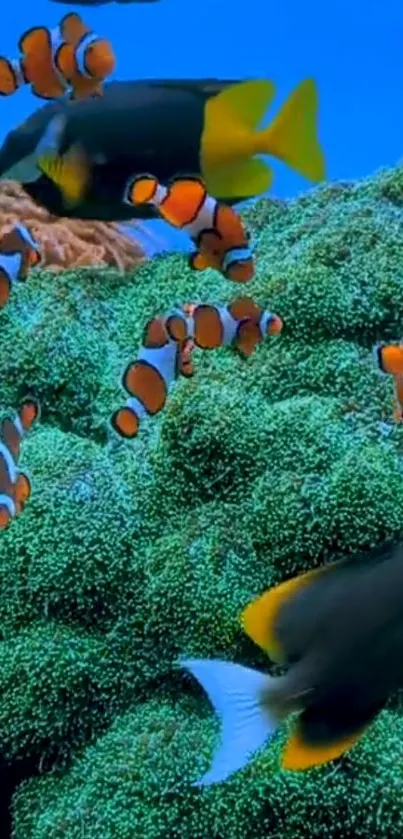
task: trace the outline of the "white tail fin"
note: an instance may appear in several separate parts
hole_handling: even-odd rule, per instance
[[[190,659],[179,661],[181,667],[186,668],[197,679],[208,695],[211,702],[222,723],[220,744],[214,755],[211,768],[194,786],[204,786],[224,781],[232,774],[246,765],[256,751],[262,747],[270,736],[275,733],[277,723],[261,705],[261,693],[272,681],[271,677],[260,672],[234,663],[218,660],[202,660]]]

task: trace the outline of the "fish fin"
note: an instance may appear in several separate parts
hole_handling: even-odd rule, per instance
[[[205,269],[214,267],[212,261],[206,253],[202,253],[197,250],[189,255],[188,263],[191,270],[198,271],[207,270]]]
[[[72,91],[71,99],[76,100],[88,98],[92,96],[102,96],[102,86],[97,79],[88,79],[84,77],[80,77],[76,75],[71,82],[73,90]]]
[[[298,590],[308,585],[318,577],[339,564],[334,563],[312,570],[285,581],[277,586],[270,589],[247,606],[240,617],[245,632],[256,644],[266,651],[272,660],[278,663],[283,663],[285,659],[285,652],[275,635],[274,625],[282,607]]]
[[[16,514],[16,508],[13,499],[5,493],[0,493],[0,530],[5,529],[10,523],[12,519]]]
[[[358,742],[363,735],[367,726],[364,728],[336,742],[325,744],[310,744],[305,742],[301,733],[297,729],[292,733],[288,739],[282,754],[281,765],[283,769],[295,771],[304,770],[321,765],[336,759],[342,755]]]
[[[354,698],[352,704],[341,695],[337,700],[329,704],[325,701],[310,705],[300,714],[293,727],[283,750],[281,761],[282,768],[289,770],[302,770],[321,765],[338,758],[346,752],[359,741],[375,717],[385,705],[386,700],[371,702],[366,706],[356,706]]]
[[[37,164],[39,169],[59,188],[66,206],[74,206],[79,204],[87,188],[90,177],[90,167],[86,156],[79,145],[71,147],[64,155],[54,154],[53,153],[41,155],[38,159]]]
[[[259,326],[257,322],[251,319],[246,319],[239,323],[235,340],[235,345],[240,354],[247,358],[251,356],[257,344],[261,342],[262,338]]]
[[[204,116],[204,127],[201,144],[201,156],[202,168],[204,177],[213,169],[226,163],[230,159],[237,161],[253,156],[253,140],[257,126],[261,121],[275,93],[275,86],[269,80],[248,80],[228,87],[206,102]],[[207,183],[209,193],[210,189]]]
[[[21,85],[21,80],[16,66],[16,62],[11,61],[2,55],[0,58],[0,96],[6,96],[11,95],[17,91]]]
[[[90,32],[91,30],[89,26],[85,24],[82,18],[78,13],[70,12],[63,17],[59,24],[61,36],[66,42],[74,47],[77,46],[82,37]]]
[[[217,197],[224,199],[239,198],[243,197],[247,198],[256,196],[266,192],[270,189],[273,179],[273,173],[270,167],[266,163],[261,160],[255,159],[249,159],[234,164],[231,166],[222,166],[210,170],[206,180],[209,193]]]
[[[256,751],[263,747],[276,730],[277,722],[268,712],[262,704],[262,696],[272,681],[271,677],[258,671],[228,661],[184,659],[179,662],[180,666],[186,669],[196,678],[207,694],[214,709],[221,721],[221,739],[220,744],[214,755],[211,767],[193,786],[204,786],[224,781],[235,772],[245,767]]]
[[[309,180],[316,182],[324,180],[326,176],[326,170],[324,156],[317,135],[318,92],[315,82],[311,79],[306,79],[300,83],[287,100],[276,117],[268,127],[256,135],[255,153],[268,154],[281,160],[301,175]]]
[[[14,489],[14,500],[16,508],[16,514],[20,514],[31,495],[31,483],[29,477],[24,471],[19,471]]]
[[[382,372],[389,374],[396,375],[403,373],[403,344],[391,344],[389,345],[378,345],[375,349],[378,366]]]
[[[134,411],[126,406],[114,412],[111,419],[111,426],[117,435],[126,439],[132,439],[137,436],[139,428],[139,419]]]

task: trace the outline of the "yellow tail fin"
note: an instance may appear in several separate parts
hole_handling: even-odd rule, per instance
[[[255,152],[253,146],[255,137],[260,137],[256,130],[273,98],[275,91],[274,85],[269,80],[251,80],[232,85],[208,100],[205,107],[204,124],[200,153],[202,174],[209,192],[217,198],[248,197],[266,191],[271,181],[271,173],[264,163],[260,163],[260,179],[255,177],[257,170],[252,167],[253,185],[245,185],[245,165]],[[224,194],[216,191],[215,183],[218,189],[226,188]],[[239,168],[239,177],[237,170],[243,163],[244,168]],[[221,178],[221,170],[225,170]]]
[[[281,160],[307,179],[318,182],[326,178],[324,155],[318,140],[317,131],[318,97],[316,85],[312,79],[307,79],[299,84],[268,128],[256,135],[256,145],[254,153],[268,154]]]

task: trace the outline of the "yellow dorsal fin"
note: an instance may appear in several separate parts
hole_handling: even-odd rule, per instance
[[[241,82],[230,86],[208,100],[205,106],[203,134],[201,144],[201,154],[202,170],[204,178],[212,168],[227,164],[232,160],[240,160],[253,154],[253,140],[256,130],[273,98],[275,91],[274,85],[269,80],[252,80]]]
[[[363,735],[368,726],[366,725],[348,736],[336,742],[325,744],[306,744],[303,739],[297,723],[296,727],[288,739],[283,751],[281,761],[281,768],[288,770],[304,770],[327,763],[339,757],[350,749]]]
[[[324,156],[317,135],[318,96],[315,82],[311,79],[306,79],[297,86],[268,128],[256,135],[256,144],[255,153],[259,153],[271,155],[281,160],[307,179],[317,182],[323,180],[326,176]]]
[[[226,167],[220,167],[210,172],[206,183],[207,190],[210,194],[217,198],[225,199],[254,197],[268,191],[271,185],[273,177],[272,170],[263,161],[256,159],[249,159],[232,166]]]
[[[261,596],[247,606],[241,616],[241,620],[244,630],[249,637],[269,655],[272,660],[280,664],[284,662],[285,654],[274,634],[274,625],[281,608],[295,592],[309,584],[317,577],[334,568],[338,563],[333,563],[307,572],[285,581],[279,585],[267,591]]]

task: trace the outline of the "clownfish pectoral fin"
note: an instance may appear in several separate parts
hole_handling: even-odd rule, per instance
[[[276,637],[274,629],[275,623],[282,607],[297,591],[308,585],[321,575],[333,570],[339,563],[333,563],[328,565],[315,569],[288,580],[270,589],[248,605],[241,615],[241,622],[244,630],[249,637],[268,654],[273,661],[280,664],[284,662],[285,653]]]
[[[375,348],[375,352],[378,365],[381,371],[388,374],[397,375],[403,373],[403,344],[393,344],[389,345],[379,345]]]
[[[253,197],[269,191],[273,180],[273,173],[270,167],[265,163],[258,159],[251,159],[227,166],[223,166],[210,172],[207,181],[208,192],[218,198],[225,199],[237,198],[240,199]]]
[[[21,85],[23,80],[22,73],[18,71],[18,62],[12,61],[2,56],[0,58],[0,96],[8,96],[16,92]]]
[[[239,353],[246,358],[251,356],[256,346],[261,340],[261,334],[259,326],[259,323],[254,320],[246,318],[245,320],[240,322],[238,326],[234,342],[234,344]]]
[[[188,263],[191,270],[197,271],[201,271],[214,267],[212,263],[207,254],[202,253],[197,250],[189,255]]]
[[[87,189],[90,178],[90,169],[87,157],[82,148],[78,145],[74,145],[64,155],[52,154],[45,154],[39,157],[37,164],[40,171],[44,174],[59,188],[66,206],[75,206],[80,202]]]
[[[139,419],[136,413],[132,409],[126,406],[120,409],[119,409],[112,415],[111,422],[111,426],[117,435],[126,439],[132,439],[137,436],[139,428]]]
[[[23,471],[19,471],[14,489],[14,498],[17,516],[23,511],[24,507],[31,495],[31,483],[27,474]]]

